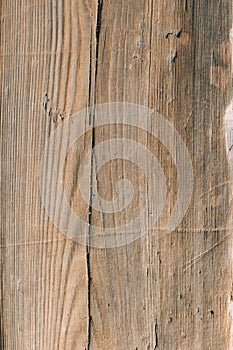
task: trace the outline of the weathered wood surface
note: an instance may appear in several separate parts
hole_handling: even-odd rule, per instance
[[[232,2],[212,0],[205,1],[135,1],[123,0],[113,1],[75,0],[69,1],[1,0],[1,264],[1,350],[105,349],[126,350],[145,349],[178,350],[225,350],[231,348],[229,301],[231,297],[231,268],[232,260],[230,218],[230,178],[227,163],[223,122],[225,110],[231,98],[231,59],[229,34],[232,23]],[[163,231],[176,197],[177,184],[175,167],[163,146],[148,136],[147,145],[158,157],[162,165],[170,188],[167,206],[159,223],[161,230],[153,230],[129,245],[108,249],[88,248],[70,240],[57,230],[47,216],[41,202],[39,187],[40,162],[46,142],[53,131],[74,113],[91,105],[110,102],[133,102],[156,110],[174,125],[186,143],[193,162],[194,174],[194,193],[190,207],[180,226],[169,235]],[[86,216],[88,208],[80,202],[75,175],[82,155],[96,143],[103,141],[104,133],[96,129],[95,140],[91,132],[70,150],[64,174],[66,192],[78,214]],[[113,163],[99,179],[100,192],[115,182],[125,170],[130,177],[130,164]],[[92,220],[101,225],[101,217],[93,215]],[[140,184],[140,175],[131,181]],[[109,215],[109,226],[116,219]],[[131,130],[132,137],[137,138],[136,130]]]

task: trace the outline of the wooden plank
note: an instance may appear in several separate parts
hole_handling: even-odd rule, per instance
[[[224,124],[225,110],[231,99],[231,58],[229,34],[232,24],[232,2],[212,0],[204,3],[200,1],[129,1],[81,0],[68,2],[51,0],[45,2],[4,0],[1,4],[1,180],[1,349],[50,349],[99,349],[133,350],[150,349],[198,349],[231,349],[231,318],[230,314],[232,249],[231,242],[231,179],[227,158]],[[126,222],[140,212],[147,186],[143,172],[131,161],[114,158],[103,167],[95,179],[92,166],[82,175],[88,186],[97,184],[98,191],[105,200],[112,201],[118,180],[128,179],[137,190],[132,205],[121,214],[99,213],[81,198],[77,175],[82,160],[92,149],[91,160],[98,159],[93,147],[116,137],[130,139],[145,146],[156,155],[165,175],[167,187],[166,205],[156,227],[129,244],[104,248],[110,228]],[[184,140],[192,161],[194,177],[194,188],[191,204],[181,223],[169,234],[165,229],[175,203],[180,184],[174,160],[164,144],[153,136],[153,125],[148,123],[149,132],[133,127],[115,125],[92,128],[98,124],[98,119],[90,106],[112,102],[134,103],[156,111],[173,125]],[[76,238],[71,239],[55,226],[45,211],[40,191],[41,180],[50,205],[55,200],[55,210],[60,218],[64,218],[58,194],[51,191],[52,185],[58,183],[62,161],[61,146],[67,143],[76,125],[73,116],[82,110],[86,111],[86,133],[68,150],[64,170],[64,191],[74,212],[88,224],[87,237],[78,229]],[[63,130],[60,147],[52,149],[52,165],[41,170],[41,162],[47,142],[56,130]],[[94,226],[107,227],[102,247],[94,247]],[[80,245],[80,237],[85,238],[91,245]],[[68,124],[71,129],[70,134],[65,131]],[[183,174],[188,174],[188,169],[182,169]]]

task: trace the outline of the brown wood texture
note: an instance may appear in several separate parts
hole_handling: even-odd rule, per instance
[[[231,318],[229,308],[232,280],[231,211],[230,179],[225,148],[224,114],[232,96],[231,59],[229,35],[232,24],[232,1],[150,0],[131,1],[127,0],[73,0],[69,1],[1,0],[1,292],[0,296],[1,350],[106,350],[226,350],[231,348]],[[174,125],[185,142],[192,160],[194,172],[194,189],[191,204],[181,224],[169,234],[163,231],[176,198],[177,188],[177,175],[174,164],[164,146],[152,137],[135,130],[126,130],[134,140],[142,140],[157,156],[165,173],[169,190],[166,207],[159,222],[159,230],[150,230],[139,239],[122,247],[100,248],[86,247],[64,236],[49,219],[42,204],[39,187],[40,177],[40,163],[46,143],[52,133],[73,114],[92,105],[111,102],[133,102],[157,111]],[[89,132],[70,148],[64,172],[64,182],[67,195],[77,213],[87,219],[89,207],[81,201],[77,188],[76,174],[83,154],[105,139],[105,133],[97,128],[94,133]],[[125,172],[135,186],[144,186],[143,174],[134,174],[131,164],[119,161],[108,164],[99,177],[99,189],[106,197],[112,192],[115,183]],[[127,212],[124,217],[108,216],[105,224],[111,226],[118,220],[128,220]],[[92,222],[102,225],[102,217],[92,212]],[[114,129],[106,128],[107,138],[114,137]],[[50,184],[52,174],[48,172],[44,175]]]

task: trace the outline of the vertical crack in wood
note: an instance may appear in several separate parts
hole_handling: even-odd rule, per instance
[[[155,343],[154,350],[158,347],[158,326],[157,321],[156,319],[155,328]]]
[[[87,301],[88,309],[88,329],[87,350],[90,350],[91,342],[91,281],[91,277],[90,254],[90,241],[91,237],[92,215],[92,211],[93,189],[93,161],[94,157],[95,137],[95,109],[93,109],[93,114],[89,116],[89,121],[92,125],[92,134],[91,157],[91,162],[90,185],[89,212],[88,213],[88,231],[86,243],[86,255],[87,271],[88,287],[87,285],[88,291]],[[96,85],[98,69],[99,44],[101,25],[102,8],[103,2],[102,0],[98,1],[97,12],[96,28],[95,33],[95,76],[94,83],[92,86],[92,79],[91,81],[92,72],[92,43],[93,37],[91,33],[90,52],[90,62],[89,85],[89,107],[91,104],[91,98],[92,88],[93,85],[94,102],[94,106],[97,100],[96,91]]]
[[[101,24],[102,14],[103,0],[98,0],[97,16],[96,29],[96,54],[95,77],[95,84],[94,88],[96,87],[96,83],[98,70],[98,65],[99,47],[99,42],[100,36]],[[94,95],[95,96],[94,103],[96,103],[96,89]]]
[[[149,60],[149,66],[148,70],[149,80],[149,90],[151,87],[151,71],[152,55],[152,41],[153,31],[152,33],[153,27],[153,19],[154,13],[153,4],[153,0],[151,2],[151,9],[150,22],[150,26],[149,43],[150,47]],[[148,108],[149,106],[149,98],[150,94],[148,92]]]
[[[91,278],[90,257],[90,236],[91,232],[92,210],[92,186],[93,164],[93,157],[91,154],[91,164],[90,185],[90,196],[89,200],[88,217],[88,232],[86,240],[86,254],[87,276],[87,305],[88,311],[87,309],[88,317],[87,342],[88,342],[87,346],[87,350],[91,349],[90,348],[91,336],[91,320],[90,299],[90,294]],[[90,50],[90,63],[89,84],[89,105],[90,107],[91,97],[91,84],[92,62],[92,35],[91,33]],[[92,131],[92,154],[93,152],[93,142],[94,136],[93,129]],[[89,115],[89,123],[91,123],[91,115]]]

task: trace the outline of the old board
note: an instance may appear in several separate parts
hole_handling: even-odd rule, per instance
[[[1,349],[6,350],[156,350],[226,350],[231,348],[231,272],[232,258],[231,235],[231,179],[227,157],[224,124],[224,114],[232,96],[231,56],[230,33],[232,22],[232,1],[156,0],[99,0],[46,0],[1,0],[1,275],[0,313],[1,329]],[[167,232],[166,227],[184,183],[183,197],[191,190],[191,198],[185,205],[187,210],[173,230]],[[144,106],[132,125],[117,122],[114,107]],[[124,235],[120,244],[111,229],[123,225],[132,220],[138,236],[130,241]],[[64,210],[56,185],[63,188],[68,206],[83,225],[71,221],[73,236],[63,230],[71,212]],[[110,124],[99,125],[99,115],[92,106],[103,105],[112,113],[109,117]],[[182,148],[185,143],[193,171],[193,184],[190,175],[191,168],[180,155],[174,132],[179,135]],[[134,222],[149,200],[156,201],[147,208],[148,230],[142,230],[147,222]],[[149,221],[165,199],[165,203],[155,224],[151,226]],[[153,180],[153,166],[159,163],[158,186]],[[154,124],[160,115],[164,124],[159,124],[159,136],[154,134]],[[69,134],[81,131],[80,137],[69,145]],[[60,132],[51,148],[46,146],[56,130]],[[111,202],[123,206],[122,212],[110,210]],[[92,188],[97,189],[102,201],[99,207]],[[95,244],[94,226],[102,232]],[[139,119],[147,123],[147,129],[142,129]],[[83,130],[79,129],[79,120],[85,121]],[[164,141],[164,136],[168,136],[169,148]],[[98,168],[98,161],[107,161]],[[48,208],[57,213],[48,215]],[[153,163],[151,153],[158,161]]]

